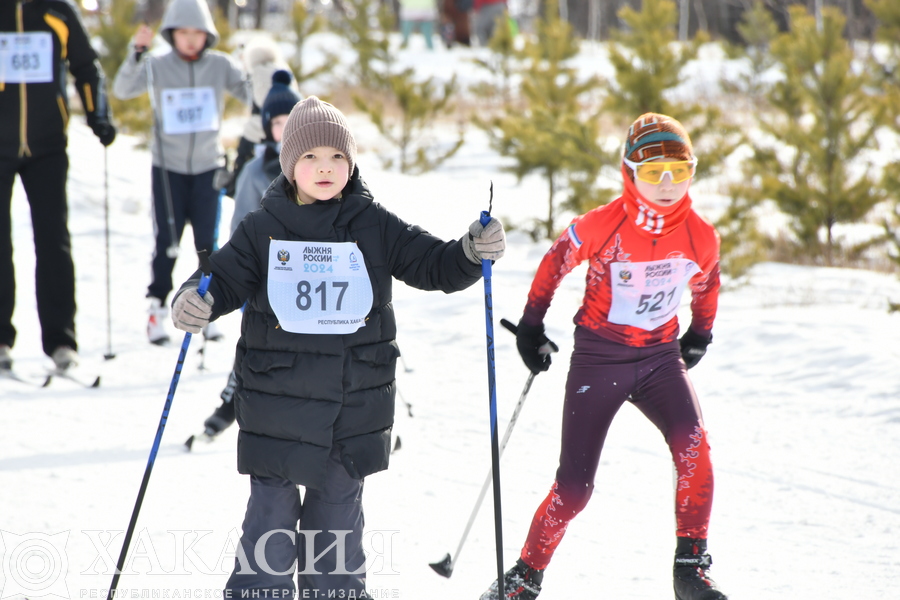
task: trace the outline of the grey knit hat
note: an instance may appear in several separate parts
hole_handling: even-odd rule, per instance
[[[294,183],[294,168],[300,156],[308,150],[321,146],[328,146],[336,148],[344,153],[348,159],[351,177],[353,172],[357,147],[344,115],[334,106],[320,100],[315,96],[310,96],[295,105],[291,111],[284,128],[280,161],[283,173],[290,183]]]

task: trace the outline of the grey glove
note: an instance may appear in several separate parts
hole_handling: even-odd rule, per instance
[[[506,243],[505,233],[501,222],[492,217],[486,226],[482,226],[478,219],[470,225],[468,235],[463,238],[463,247],[467,258],[474,263],[480,264],[482,260],[490,260],[495,261],[504,255]]]
[[[211,293],[207,292],[201,297],[196,287],[182,290],[175,296],[172,307],[172,318],[175,327],[183,331],[195,334],[200,332],[209,322],[214,302]]]

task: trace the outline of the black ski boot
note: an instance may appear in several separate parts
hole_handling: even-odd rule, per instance
[[[223,402],[204,423],[205,430],[205,434],[213,438],[234,423],[235,419],[235,412],[233,400],[233,395],[236,384],[236,380],[233,370],[229,375],[228,381],[220,396]]]
[[[235,420],[234,403],[231,401],[223,402],[214,412],[214,413],[204,421],[205,433],[211,437],[214,437],[229,427]]]
[[[543,570],[537,570],[530,567],[519,558],[516,563],[504,576],[504,592],[506,600],[535,600],[540,592],[543,575]],[[495,580],[487,591],[481,596],[479,600],[499,600],[498,582]]]
[[[678,537],[674,562],[674,590],[676,600],[727,600],[726,596],[718,588],[716,584],[709,576],[707,572],[712,563],[711,557],[706,553],[708,540],[683,537]]]

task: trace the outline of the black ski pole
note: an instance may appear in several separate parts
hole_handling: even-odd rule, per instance
[[[109,216],[109,199],[108,176],[108,156],[107,147],[104,146],[104,221],[105,243],[106,279],[107,328],[107,351],[104,355],[104,360],[110,360],[116,357],[112,350],[111,339],[111,296],[110,273],[110,239]]]
[[[452,557],[449,553],[440,561],[428,564],[434,571],[444,577],[449,578],[452,574],[456,563],[479,510],[491,481],[492,471],[487,475],[458,545],[456,551]],[[500,458],[511,436],[512,431],[520,414],[536,374],[530,372],[523,390],[516,405],[499,447]],[[517,329],[516,325],[505,319],[501,319],[501,324],[515,335]],[[541,351],[552,352],[558,352],[558,347],[553,342],[549,342]]]
[[[160,131],[161,121],[157,117],[157,108],[154,90],[154,82],[152,72],[152,65],[148,56],[147,61],[147,83],[156,142],[159,151],[160,169],[163,188],[167,224],[170,236],[170,242],[166,250],[167,257],[171,259],[177,258],[179,251],[179,242],[175,225],[174,206],[169,178],[165,160],[162,135]]]
[[[192,336],[191,332],[185,332],[174,374],[172,378],[154,441],[132,514],[117,563],[116,570],[113,576],[106,600],[114,600],[118,582],[125,564],[127,554],[150,477],[154,465],[175,393]],[[203,269],[207,273],[201,278],[198,291],[201,297],[205,295],[212,276],[207,267]],[[201,251],[201,264],[206,262],[205,251]]]
[[[491,440],[491,455],[494,508],[495,535],[499,598],[505,598],[504,583],[502,532],[502,518],[499,464],[499,445],[497,423],[496,390],[492,296],[492,260],[482,259],[482,274],[484,282],[487,362]],[[491,219],[490,213],[492,209],[493,185],[491,181],[490,191],[489,210],[481,212],[480,221],[483,226],[487,226]]]

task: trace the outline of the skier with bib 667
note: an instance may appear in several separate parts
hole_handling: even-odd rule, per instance
[[[174,298],[172,314],[177,328],[196,333],[212,319],[240,308],[246,302],[234,365],[236,384],[233,400],[238,424],[238,471],[250,475],[250,496],[234,571],[226,584],[225,597],[311,597],[366,598],[362,497],[364,477],[387,468],[396,394],[395,371],[398,352],[392,296],[393,278],[418,289],[456,292],[480,280],[482,260],[497,260],[505,252],[505,235],[500,221],[474,222],[460,240],[444,241],[404,221],[375,202],[356,165],[356,144],[342,112],[312,95],[294,106],[284,127],[280,155],[282,172],[263,195],[262,208],[244,217],[227,244],[210,257],[212,280],[205,296],[198,295],[199,272],[183,285]],[[300,573],[295,591],[293,576],[298,564]],[[307,488],[302,503],[297,485]]]
[[[503,577],[506,599],[533,600],[539,595],[545,570],[572,520],[585,507],[592,494],[601,452],[610,424],[623,403],[629,400],[663,433],[676,467],[674,589],[677,600],[722,600],[726,598],[707,573],[712,561],[706,551],[713,494],[713,474],[708,441],[700,406],[687,372],[703,357],[711,340],[719,287],[719,239],[714,227],[694,211],[688,191],[697,165],[689,135],[680,122],[666,115],[647,113],[636,120],[628,131],[621,168],[625,189],[620,197],[575,219],[544,256],[534,278],[517,332],[517,348],[527,367],[535,374],[549,369],[551,356],[538,350],[548,341],[543,321],[561,279],[583,261],[589,261],[584,299],[575,317],[574,345],[565,391],[559,466],[550,492],[535,513],[518,561]],[[692,322],[680,339],[677,313],[684,290],[690,290]],[[481,600],[498,600],[496,580]]]
[[[213,50],[220,38],[206,0],[171,0],[166,8],[159,32],[171,47],[171,51],[159,54],[151,49],[155,34],[147,25],[140,25],[114,80],[113,93],[124,101],[148,93],[153,113],[152,163],[151,178],[155,246],[151,263],[152,279],[146,295],[150,302],[147,330],[148,340],[157,346],[170,340],[163,321],[167,314],[166,300],[173,287],[172,275],[185,225],[190,222],[193,233],[195,250],[211,252],[217,247],[219,212],[219,191],[214,185],[216,171],[224,165],[224,150],[218,137],[227,93],[247,106],[252,102],[252,92],[249,79],[239,63],[228,54]],[[222,335],[214,326],[203,331],[206,339],[217,339]]]

